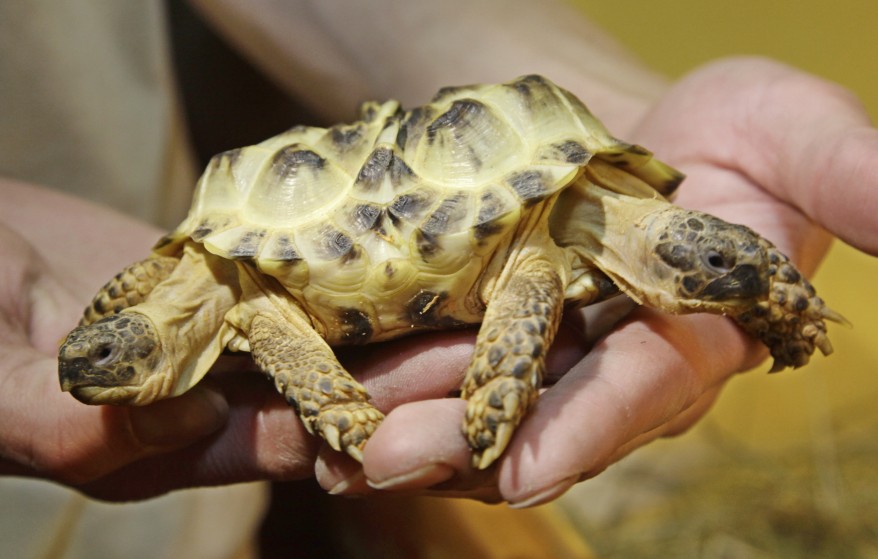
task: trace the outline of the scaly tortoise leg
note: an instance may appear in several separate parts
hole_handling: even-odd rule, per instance
[[[103,286],[94,297],[90,305],[86,308],[78,326],[86,326],[144,301],[149,293],[161,282],[170,276],[181,259],[174,257],[153,255],[141,261],[136,262],[126,267]]]
[[[559,325],[564,299],[564,284],[557,264],[543,257],[536,256],[517,264],[507,283],[494,293],[488,304],[483,323],[478,335],[472,361],[467,371],[461,396],[468,401],[463,433],[473,449],[473,465],[480,469],[486,468],[497,459],[506,447],[516,427],[536,399],[544,373],[545,356]]]
[[[331,349],[304,318],[297,316],[274,317],[258,314],[252,321],[248,336],[252,355],[258,367],[272,378],[278,390],[298,413],[309,433],[319,433],[334,450],[346,452],[356,460],[362,462],[365,443],[385,416],[369,402],[367,391],[340,364]]]

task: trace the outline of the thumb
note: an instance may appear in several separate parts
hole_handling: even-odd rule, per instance
[[[34,350],[18,350],[13,357],[18,364],[10,363],[10,375],[6,389],[0,391],[0,409],[4,418],[0,436],[0,473],[49,478],[74,486],[93,481],[135,461],[189,445],[221,428],[225,423],[229,414],[227,402],[222,395],[206,386],[199,386],[179,397],[142,407],[87,406],[62,393],[57,384],[57,363]]]
[[[878,134],[859,100],[843,87],[776,62],[757,58],[736,58],[712,63],[688,75],[670,90],[638,131],[638,140],[645,145],[659,146],[659,155],[680,166],[695,162],[705,162],[741,174],[777,198],[795,207],[816,222],[847,242],[871,254],[878,254],[878,229],[874,217],[878,211]],[[674,130],[674,142],[662,141],[670,130]]]

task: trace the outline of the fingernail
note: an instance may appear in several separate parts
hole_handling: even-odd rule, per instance
[[[573,486],[579,479],[579,475],[575,475],[564,479],[552,486],[523,499],[509,502],[508,507],[516,509],[522,509],[542,504],[558,498]]]
[[[368,489],[368,487],[365,476],[362,470],[358,470],[356,473],[345,479],[339,482],[329,489],[328,492],[331,495],[355,495],[363,493]]]
[[[228,403],[222,394],[212,389],[203,387],[195,387],[184,395],[138,408],[130,408],[129,415],[132,430],[138,441],[147,446],[178,446],[193,442],[216,431],[224,425],[228,416]]]
[[[423,489],[448,480],[455,474],[455,470],[448,465],[439,463],[440,464],[431,464],[410,472],[379,481],[367,479],[367,484],[374,489],[385,490],[394,490]]]

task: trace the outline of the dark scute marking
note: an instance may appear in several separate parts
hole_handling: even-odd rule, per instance
[[[636,155],[645,156],[651,156],[652,152],[641,146],[636,144],[630,144],[628,147],[628,151]]]
[[[281,261],[290,262],[302,260],[301,255],[296,250],[288,236],[282,236],[276,241],[276,245],[279,250],[275,253],[274,258]]]
[[[239,240],[237,245],[230,250],[229,255],[232,259],[252,259],[258,252],[261,241],[265,235],[265,231],[249,232],[243,235]]]
[[[363,137],[363,128],[361,124],[348,126],[338,125],[329,129],[331,139],[333,144],[338,150],[343,152],[348,150],[355,146]]]
[[[499,221],[501,217],[505,214],[501,198],[489,191],[482,194],[480,201],[480,206],[474,230],[476,238],[481,240],[499,233],[503,228]]]
[[[349,344],[363,344],[368,343],[373,334],[373,327],[372,322],[368,314],[356,308],[346,308],[339,310],[338,315],[343,342]]]
[[[464,205],[467,199],[466,195],[461,192],[442,201],[435,211],[429,217],[422,226],[421,230],[431,235],[440,235],[449,230],[451,226],[465,216],[466,212]]]
[[[576,141],[570,140],[554,146],[564,157],[565,161],[572,164],[581,165],[585,163],[589,160],[591,155],[587,149]]]
[[[431,197],[421,194],[414,193],[410,194],[402,194],[395,199],[388,208],[391,216],[403,220],[412,220],[416,219],[424,213],[432,203]]]
[[[547,87],[547,82],[543,77],[535,74],[531,74],[523,77],[511,83],[510,86],[520,93],[522,96],[529,97],[531,96],[533,86],[542,87]]]
[[[377,103],[373,102],[365,102],[361,107],[361,116],[362,120],[366,123],[370,123],[376,118],[379,107]]]
[[[416,231],[417,248],[423,260],[426,261],[437,253],[441,248],[436,238],[432,235],[421,230]]]
[[[341,231],[326,228],[321,232],[322,240],[321,247],[322,251],[322,255],[328,259],[333,259],[345,256],[349,254],[354,246],[353,240]]]
[[[672,195],[683,181],[685,179],[685,175],[681,173],[675,172],[673,176],[665,181],[662,185],[656,187],[658,191],[666,197]]]
[[[474,228],[475,236],[477,240],[482,241],[501,232],[503,229],[502,225],[496,221],[486,221],[488,222],[478,223]]]
[[[165,235],[154,245],[153,249],[160,249],[167,246],[173,242],[173,238],[169,235]]]
[[[470,126],[470,122],[481,118],[484,113],[487,109],[481,102],[471,99],[461,99],[453,102],[451,106],[446,112],[441,114],[431,123],[427,127],[427,136],[430,143],[434,142],[437,135],[442,129],[447,128],[453,131]]]
[[[395,143],[399,148],[404,150],[408,137],[408,127],[404,124],[399,127],[395,141]]]
[[[546,197],[548,193],[548,189],[545,183],[545,177],[541,172],[533,170],[529,170],[515,173],[508,177],[507,182],[526,203],[531,204],[539,201]]]
[[[283,148],[276,153],[272,162],[272,170],[277,177],[282,178],[290,176],[295,176],[301,169],[305,168],[313,170],[321,170],[325,165],[326,161],[320,155],[309,149],[302,148],[300,144],[294,144]]]
[[[242,153],[242,148],[236,148],[234,149],[228,150],[215,155],[210,159],[209,165],[214,170],[220,168],[225,161],[229,167],[234,166],[240,158]]]
[[[442,303],[447,299],[447,293],[441,294],[426,290],[422,290],[408,301],[406,307],[411,324],[429,326],[434,325],[438,316],[437,312]]]
[[[359,204],[354,209],[354,221],[355,225],[359,231],[365,231],[380,226],[380,218],[384,210],[376,205],[368,204]]]
[[[430,118],[432,111],[427,107],[418,107],[411,110],[403,121],[397,133],[396,143],[401,149],[405,150],[405,145],[410,138],[419,136],[418,132],[423,132],[423,128],[426,122]]]
[[[413,326],[438,329],[443,329],[459,327],[465,325],[460,321],[448,316],[443,316],[443,305],[448,299],[448,292],[438,293],[426,290],[422,290],[406,303],[406,316]]]
[[[359,246],[354,246],[341,257],[341,263],[344,264],[358,260],[362,255],[362,251]]]
[[[197,226],[191,235],[191,238],[196,241],[200,241],[214,232],[214,227],[209,220],[205,219]]]
[[[404,179],[411,179],[416,176],[414,172],[403,159],[399,157],[394,153],[390,166],[390,172],[391,182],[394,186],[398,186]]]
[[[357,185],[366,190],[371,190],[377,188],[381,183],[394,157],[392,150],[384,146],[379,146],[371,153],[359,171],[356,181]]]
[[[657,244],[655,251],[665,263],[674,268],[683,271],[691,271],[695,266],[694,259],[688,246],[667,242]]]

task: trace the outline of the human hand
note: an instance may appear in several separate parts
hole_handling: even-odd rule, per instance
[[[349,367],[372,376],[379,361],[405,388],[431,377],[432,398],[400,405],[391,411],[365,448],[364,472],[370,483],[384,490],[421,491],[507,501],[523,507],[553,499],[579,480],[593,476],[636,448],[656,438],[683,432],[706,412],[729,377],[757,365],[766,355],[764,348],[741,332],[729,319],[707,315],[669,316],[640,307],[584,354],[574,328],[563,330],[554,346],[555,357],[549,372],[561,377],[542,395],[495,466],[484,473],[470,467],[470,452],[460,432],[464,402],[441,397],[458,387],[473,340],[460,336],[448,351],[407,359],[404,354],[427,346],[432,338],[412,341],[394,360],[381,362],[400,346],[372,350]],[[872,254],[878,253],[878,229],[872,220],[878,201],[873,193],[878,176],[878,136],[857,100],[839,87],[778,64],[753,58],[717,62],[689,75],[644,112],[644,117],[631,131],[613,130],[620,136],[654,149],[659,157],[689,174],[676,202],[752,227],[779,246],[807,275],[813,272],[829,246],[830,232]],[[317,469],[322,485],[351,493],[370,491],[351,465],[337,462],[333,468]],[[370,387],[381,406],[381,393]]]
[[[57,348],[98,286],[139,255],[146,254],[161,232],[121,215],[60,194],[4,180],[0,185],[4,202],[0,209],[0,248],[4,273],[0,286],[0,386],[0,475],[15,475],[50,479],[104,499],[119,500],[150,497],[176,488],[270,477],[310,477],[318,445],[298,424],[288,407],[262,378],[244,370],[251,367],[247,361],[233,360],[221,364],[212,379],[181,397],[140,408],[85,406],[61,391],[58,382]]]

